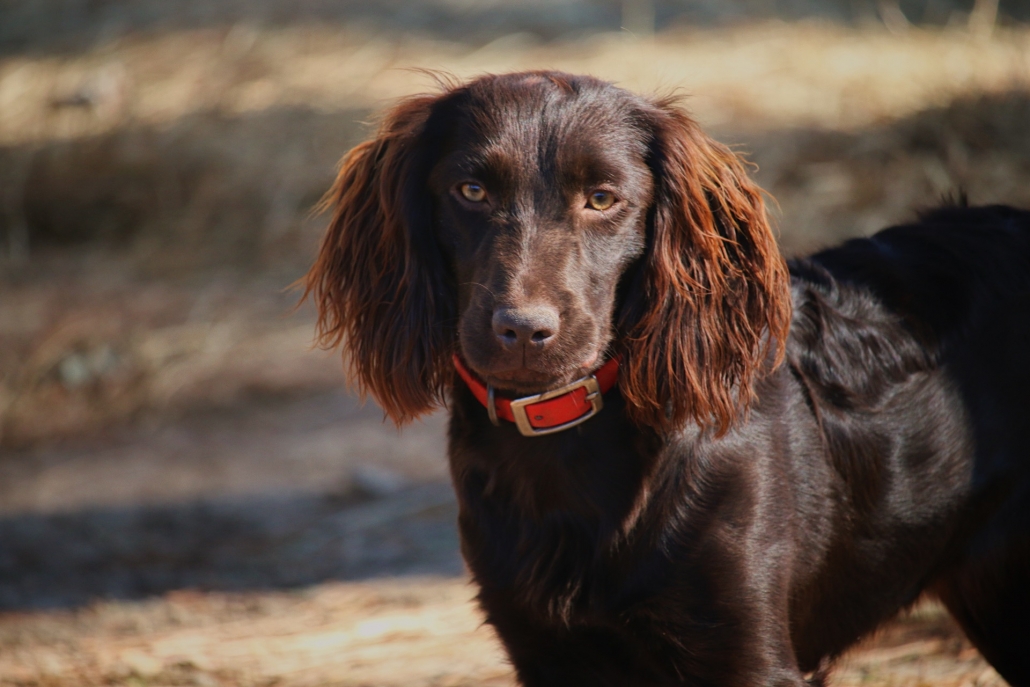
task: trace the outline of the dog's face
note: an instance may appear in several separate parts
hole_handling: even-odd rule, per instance
[[[633,101],[615,88],[586,93],[532,74],[473,86],[453,108],[454,116],[428,180],[435,213],[434,230],[454,275],[457,292],[458,343],[461,354],[475,372],[498,388],[529,394],[555,388],[596,369],[612,339],[617,284],[626,267],[644,253],[647,211],[652,202],[653,178],[647,163],[648,147],[645,133],[633,121]]]
[[[618,387],[630,417],[639,424],[669,431],[689,420],[726,429],[748,401],[752,382],[768,364],[768,350],[781,351],[791,313],[786,269],[768,225],[760,193],[734,153],[710,139],[672,100],[645,99],[596,79],[549,71],[485,77],[401,102],[387,114],[376,137],[356,147],[344,159],[335,184],[324,202],[334,215],[305,285],[319,306],[319,337],[324,346],[343,345],[361,387],[370,390],[398,423],[426,412],[444,400],[455,377],[451,355],[459,352],[474,371],[498,388],[529,394],[558,387],[598,367],[606,354],[622,358]]]

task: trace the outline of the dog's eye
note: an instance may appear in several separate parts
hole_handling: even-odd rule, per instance
[[[472,182],[462,183],[459,189],[463,197],[469,201],[478,203],[483,201],[486,196],[486,190],[482,185]]]
[[[600,190],[596,190],[589,195],[588,204],[593,210],[602,211],[609,209],[615,202],[615,197],[611,192]]]

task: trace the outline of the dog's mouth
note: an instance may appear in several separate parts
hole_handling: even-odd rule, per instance
[[[566,375],[554,375],[524,368],[489,374],[481,375],[486,382],[501,391],[507,391],[519,395],[527,395],[540,393],[565,385]]]
[[[513,368],[482,370],[473,364],[473,369],[481,379],[499,391],[519,396],[538,394],[559,388],[590,374],[596,370],[600,357],[599,352],[595,351],[578,365],[552,370],[540,370],[524,366]]]

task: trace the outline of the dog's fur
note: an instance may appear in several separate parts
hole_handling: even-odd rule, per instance
[[[404,101],[387,115],[376,138],[351,150],[326,201],[334,216],[306,285],[320,309],[320,340],[344,348],[358,380],[401,423],[447,401],[451,409],[449,462],[459,502],[463,553],[480,591],[480,602],[525,685],[798,685],[821,682],[828,661],[928,590],[942,600],[985,656],[1013,686],[1030,684],[1030,213],[1003,207],[942,207],[917,221],[786,265],[767,223],[761,194],[734,153],[706,137],[672,100],[647,100],[592,78],[542,72],[488,77]],[[620,356],[620,379],[600,415],[569,431],[527,439],[509,422],[496,427],[453,369],[454,352],[483,380],[514,396],[556,388]]]

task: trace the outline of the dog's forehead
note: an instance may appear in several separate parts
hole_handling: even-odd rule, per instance
[[[469,85],[468,97],[460,111],[461,128],[468,132],[459,141],[484,148],[486,153],[525,155],[528,151],[539,151],[554,159],[564,155],[602,155],[607,151],[631,151],[642,147],[644,136],[634,115],[638,105],[636,96],[599,80],[550,73],[542,74],[533,73],[480,80]]]

